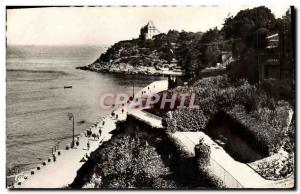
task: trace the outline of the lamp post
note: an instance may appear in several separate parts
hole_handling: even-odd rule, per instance
[[[132,82],[133,84],[133,95],[132,95],[134,99],[134,82]]]
[[[72,113],[68,113],[68,117],[70,121],[72,118],[73,124],[73,130],[72,143],[71,147],[74,148],[74,142],[75,144],[74,135],[74,115]]]

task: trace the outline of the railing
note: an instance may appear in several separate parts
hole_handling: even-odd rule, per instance
[[[140,111],[142,112],[147,116],[154,119],[158,120],[162,120],[162,118],[156,115],[145,111]]]
[[[222,167],[222,165],[217,162],[213,157],[210,157],[210,162],[208,167],[211,172],[218,178],[221,180],[223,185],[227,188],[244,188],[244,186],[226,170]],[[194,144],[195,144],[190,138],[183,133],[182,133],[186,138]]]
[[[244,188],[242,184],[236,179],[227,171],[216,161],[211,157],[210,160],[209,168],[213,173],[213,174],[221,180],[223,185],[228,188]]]
[[[223,168],[221,164],[220,164],[212,157],[210,157],[210,163],[208,168],[215,176],[221,180],[223,185],[228,188],[244,188],[244,186],[225,169]],[[142,112],[148,116],[153,118],[161,120],[161,117],[160,117],[148,112],[140,111]],[[182,134],[193,144],[195,144],[190,138],[183,133]]]

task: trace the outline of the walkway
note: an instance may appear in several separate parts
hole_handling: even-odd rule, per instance
[[[109,117],[102,119],[105,123],[104,127],[100,121],[96,126],[92,128],[93,133],[97,133],[101,127],[102,133],[100,139],[96,140],[92,137],[85,137],[85,133],[81,133],[79,137],[79,145],[75,149],[71,149],[67,150],[65,149],[59,150],[55,152],[56,160],[55,162],[51,161],[52,162],[45,161],[46,165],[44,166],[40,165],[40,170],[34,169],[24,174],[28,180],[18,180],[22,185],[15,184],[13,188],[62,188],[73,182],[73,181],[76,176],[78,169],[80,169],[84,162],[80,162],[82,158],[87,158],[85,157],[86,153],[89,156],[91,152],[95,151],[102,143],[109,140],[113,136],[109,133],[116,128],[115,122],[117,121]],[[117,112],[120,115],[119,120],[123,120],[126,119],[126,114],[121,114],[121,112]],[[87,141],[90,145],[89,151],[87,148]],[[30,175],[31,171],[35,171],[33,175]],[[57,153],[60,152],[60,155]]]
[[[218,177],[230,188],[285,188],[293,188],[294,184],[293,178],[285,180],[279,181],[273,181],[267,180],[262,177],[247,165],[243,163],[234,160],[231,156],[227,154],[225,150],[214,142],[211,138],[202,132],[177,132],[168,134],[176,140],[179,144],[183,146],[183,149],[192,155],[194,155],[194,149],[195,145],[199,143],[200,138],[202,138],[206,144],[210,146],[211,150],[211,164],[208,168],[214,175]]]
[[[67,149],[57,150],[59,151],[55,152],[56,160],[54,163],[51,159],[51,162],[45,161],[46,165],[44,166],[39,166],[41,170],[33,169],[28,172],[24,172],[18,177],[22,177],[14,185],[15,189],[22,188],[62,188],[66,187],[73,182],[76,176],[77,172],[82,166],[85,162],[79,162],[87,155],[89,156],[91,152],[95,151],[103,142],[110,140],[111,136],[110,132],[116,128],[116,121],[126,120],[127,117],[128,107],[131,104],[118,108],[115,112],[118,116],[118,120],[114,117],[110,116],[105,117],[104,119],[100,121],[91,129],[94,134],[99,134],[99,129],[103,130],[102,131],[101,137],[97,140],[91,137],[85,137],[84,133],[80,134],[79,139],[79,145],[74,149],[65,150]],[[168,89],[168,84],[167,80],[153,82],[134,95],[141,98],[143,90],[143,95],[149,95],[163,91]],[[87,150],[87,142],[89,142],[91,147]],[[122,113],[121,109],[124,109],[124,113]],[[35,172],[31,175],[31,171]],[[60,152],[60,155],[57,154]]]
[[[151,114],[151,113],[136,109],[132,109],[134,110],[131,110],[127,113],[129,114],[141,121],[146,123],[150,126],[154,128],[163,128],[162,124],[162,120],[161,118],[156,116],[157,115]]]

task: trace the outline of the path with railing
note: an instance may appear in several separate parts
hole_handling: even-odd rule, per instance
[[[220,146],[215,143],[209,136],[202,132],[177,132],[173,133],[169,133],[169,136],[173,138],[188,152],[193,156],[195,155],[194,149],[196,144],[198,144],[200,139],[203,139],[205,144],[209,145],[211,151],[210,160],[209,164],[207,168],[211,173],[222,181],[225,187],[230,188],[293,188],[293,183],[290,179],[285,181],[273,181],[267,180],[262,177],[256,172],[247,165],[247,164],[239,162],[235,160]]]
[[[220,146],[215,143],[209,136],[202,132],[179,132],[171,133],[171,132],[167,134],[181,145],[185,151],[191,154],[191,156],[195,156],[194,149],[196,144],[198,144],[200,139],[204,140],[205,144],[209,145],[211,150],[211,154],[208,169],[212,174],[222,181],[225,187],[230,188],[292,188],[294,185],[293,178],[286,179],[285,181],[273,181],[267,180],[262,177],[256,172],[246,164],[236,161]],[[128,112],[128,113],[137,119],[144,122],[150,126],[156,128],[163,128],[162,123],[162,118],[147,112],[140,110],[132,110]]]

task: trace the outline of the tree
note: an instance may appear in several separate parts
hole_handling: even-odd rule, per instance
[[[257,8],[243,10],[239,12],[235,17],[231,16],[225,19],[224,27],[222,28],[222,32],[226,39],[231,39],[233,43],[232,49],[233,55],[237,60],[227,68],[229,69],[231,78],[237,79],[240,78],[247,78],[251,82],[257,82],[259,78],[258,73],[258,68],[261,62],[260,57],[261,53],[265,48],[267,44],[266,38],[268,33],[272,31],[276,25],[276,20],[270,9],[266,7],[262,6]]]
[[[269,8],[262,6],[251,9],[248,9],[240,11],[235,17],[231,16],[225,19],[224,25],[222,29],[226,39],[234,38],[234,39],[238,38],[242,38],[246,37],[251,34],[257,30],[261,28],[271,29],[274,28],[276,21],[274,16]]]

